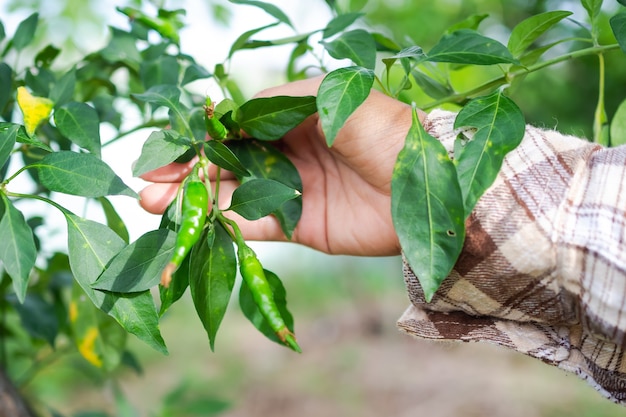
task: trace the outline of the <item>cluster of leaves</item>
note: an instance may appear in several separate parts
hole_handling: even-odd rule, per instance
[[[328,145],[332,146],[339,130],[375,87],[395,97],[415,84],[434,100],[432,106],[450,102],[461,107],[454,126],[463,130],[454,147],[454,157],[418,123],[416,114],[393,173],[391,213],[406,257],[430,299],[455,264],[465,238],[465,220],[484,191],[492,184],[506,154],[521,142],[525,124],[522,112],[506,94],[506,87],[522,83],[527,74],[575,57],[603,54],[614,49],[626,52],[626,11],[616,14],[610,21],[617,43],[600,46],[596,32],[602,0],[582,0],[590,20],[589,47],[542,60],[545,53],[568,39],[542,45],[537,41],[547,31],[572,15],[566,11],[551,11],[525,19],[514,28],[506,46],[477,32],[483,16],[472,16],[449,29],[428,53],[415,45],[399,43],[382,34],[357,27],[365,13],[343,11],[335,1],[326,1],[333,13],[331,21],[317,30],[299,34],[287,15],[273,4],[251,0],[230,0],[235,4],[259,8],[276,21],[245,32],[234,42],[225,61],[209,71],[181,51],[179,33],[185,11],[161,9],[155,17],[133,8],[118,9],[129,18],[130,29],[111,28],[110,43],[60,73],[51,69],[60,51],[51,44],[35,53],[32,65],[17,69],[6,62],[30,47],[40,18],[36,13],[21,22],[10,39],[0,22],[0,44],[4,60],[0,65],[0,255],[2,270],[0,285],[0,334],[28,337],[3,337],[2,366],[8,357],[33,357],[42,346],[70,341],[90,364],[108,371],[133,360],[126,350],[126,335],[133,334],[160,352],[168,352],[159,330],[159,319],[188,288],[212,346],[235,285],[237,229],[214,204],[202,239],[196,244],[167,289],[161,287],[158,309],[149,289],[155,287],[172,253],[179,221],[176,202],[165,213],[159,229],[150,231],[131,243],[124,223],[107,197],[113,195],[137,196],[101,158],[102,147],[140,129],[153,128],[132,173],[136,175],[197,156],[220,168],[233,172],[241,182],[228,209],[252,221],[270,214],[277,217],[286,236],[290,237],[300,217],[302,184],[294,165],[270,144],[317,110]],[[245,100],[227,69],[235,52],[288,44],[294,46],[285,70],[288,80],[305,78],[311,71],[327,72],[315,97],[279,97]],[[27,200],[37,200],[57,209],[67,222],[67,253],[42,252],[37,229],[45,219],[24,215]],[[601,82],[596,119],[596,142],[615,145],[626,138],[626,104],[622,104],[610,124],[605,112]],[[210,79],[221,87],[225,97],[211,113],[227,130],[226,136],[207,140],[206,98],[191,91],[190,83]],[[503,75],[465,91],[455,91],[448,74],[469,65],[498,66]],[[106,218],[106,225],[77,215],[54,200],[56,193],[75,195],[100,206]],[[244,313],[262,333],[276,341],[244,285],[238,297]],[[268,280],[290,329],[294,330],[280,279],[268,271]],[[122,113],[131,107],[144,117],[141,123],[122,132]],[[278,39],[258,39],[265,30],[280,25],[293,29],[293,35]],[[31,177],[32,189],[14,190],[14,179],[23,174]],[[103,145],[99,129],[104,123],[113,127],[118,134]],[[322,54],[334,59],[352,64],[328,72]],[[318,64],[301,66],[304,57],[313,57]],[[217,189],[210,198],[216,204]],[[241,131],[254,138],[242,138]]]

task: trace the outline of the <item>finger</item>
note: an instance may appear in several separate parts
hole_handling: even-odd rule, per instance
[[[282,95],[299,96],[316,95],[324,76],[318,76],[312,78],[296,81],[278,86],[269,88],[261,91],[254,96],[256,97],[270,97]]]
[[[147,181],[163,183],[173,183],[182,181],[192,170],[194,166],[198,161],[198,157],[194,157],[193,159],[185,163],[176,163],[174,162],[143,174],[139,177]]]
[[[178,183],[156,183],[148,186],[139,192],[140,196],[140,204],[143,209],[153,214],[162,214],[168,206],[175,198],[180,184]]]

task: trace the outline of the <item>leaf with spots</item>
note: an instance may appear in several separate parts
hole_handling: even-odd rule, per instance
[[[474,132],[472,137],[462,146],[458,146],[455,161],[460,186],[462,191],[466,217],[470,214],[479,198],[495,179],[501,167],[505,155],[519,145],[524,135],[525,129],[525,119],[519,107],[501,91],[497,91],[489,95],[473,99],[459,112],[455,121],[454,128],[467,128]]]

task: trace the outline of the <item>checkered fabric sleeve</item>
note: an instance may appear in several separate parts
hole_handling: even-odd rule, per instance
[[[578,375],[611,400],[626,405],[626,211],[626,147],[604,148],[574,137],[528,126],[520,146],[507,155],[497,179],[481,198],[466,223],[467,237],[459,260],[430,303],[426,302],[417,278],[405,261],[404,275],[411,304],[398,322],[399,327],[411,335],[433,340],[486,341],[511,348]],[[458,131],[453,130],[455,114],[443,111],[433,111],[424,122],[426,130],[441,141],[451,154]]]

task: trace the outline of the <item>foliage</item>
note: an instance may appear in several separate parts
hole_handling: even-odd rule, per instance
[[[183,52],[179,34],[186,11],[159,9],[155,16],[133,7],[118,8],[129,20],[128,28],[111,28],[109,44],[59,71],[52,68],[60,51],[51,44],[34,53],[33,63],[21,68],[7,58],[0,66],[0,259],[1,263],[0,300],[2,345],[0,365],[12,365],[8,358],[33,355],[44,347],[73,346],[89,364],[108,373],[127,363],[126,336],[131,333],[161,353],[168,353],[158,322],[188,288],[212,348],[235,286],[237,266],[235,247],[247,247],[236,224],[222,213],[231,210],[251,221],[271,214],[277,217],[286,236],[291,237],[302,212],[302,183],[296,168],[271,144],[317,111],[330,147],[339,130],[375,87],[404,101],[415,88],[429,100],[422,108],[453,105],[460,109],[454,126],[460,130],[453,159],[419,124],[416,114],[395,167],[392,182],[392,214],[405,257],[418,276],[429,301],[453,267],[464,243],[465,220],[484,191],[492,184],[506,154],[517,146],[524,135],[525,117],[508,92],[526,82],[527,75],[574,58],[597,56],[600,83],[594,118],[594,141],[607,145],[621,144],[626,136],[624,101],[610,122],[605,107],[605,53],[626,50],[626,12],[622,9],[609,20],[614,40],[601,42],[601,1],[581,1],[588,14],[586,37],[541,43],[542,37],[572,17],[569,11],[552,10],[530,16],[513,26],[507,45],[478,32],[484,15],[473,15],[449,28],[428,51],[415,44],[356,26],[367,15],[327,0],[333,16],[327,24],[307,33],[298,33],[288,16],[273,4],[257,1],[230,0],[234,4],[259,8],[276,21],[247,31],[234,41],[225,61],[209,71]],[[202,233],[189,244],[187,255],[164,282],[162,272],[179,247],[182,191],[166,212],[159,227],[129,243],[127,228],[107,196],[139,197],[101,158],[102,148],[139,129],[152,129],[132,173],[137,176],[173,162],[189,162],[202,172],[212,208],[201,223]],[[291,44],[293,51],[285,67],[288,80],[304,79],[312,70],[326,73],[316,97],[275,97],[246,100],[227,69],[233,56],[247,50]],[[41,249],[40,219],[28,216],[28,201],[38,200],[61,213],[67,224],[67,251],[50,254]],[[3,58],[14,57],[31,46],[41,18],[34,12],[9,37],[0,21],[0,49]],[[247,286],[242,286],[238,295],[242,312],[260,331],[275,342],[291,345],[273,331]],[[219,179],[213,189],[209,180],[209,166],[233,172],[240,182],[227,209],[219,209]],[[101,206],[107,224],[76,215],[56,200],[59,193],[77,196]],[[292,332],[293,324],[283,285],[275,274],[265,271],[278,314]],[[464,89],[455,88],[454,75],[470,68],[490,68],[500,74]],[[217,103],[192,91],[190,83],[210,80],[219,84],[224,98]],[[123,132],[120,121],[129,108],[142,114],[142,123]],[[268,29],[280,25],[291,28],[293,35],[275,40],[261,37]],[[117,130],[113,139],[103,144],[99,132],[105,123]],[[326,53],[333,59],[351,63],[328,72]],[[320,64],[314,69],[301,65],[307,55]],[[29,176],[31,187],[23,187],[15,178]],[[549,58],[541,58],[559,48],[565,51]],[[158,308],[150,290],[158,287]]]

